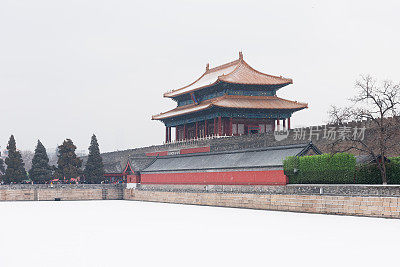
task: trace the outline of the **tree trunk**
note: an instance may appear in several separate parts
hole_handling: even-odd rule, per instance
[[[387,176],[386,169],[386,165],[384,161],[384,159],[381,160],[383,160],[382,165],[381,173],[382,179],[382,181],[383,185],[387,185]]]

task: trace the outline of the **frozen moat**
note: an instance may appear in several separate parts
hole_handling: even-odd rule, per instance
[[[59,202],[0,202],[0,267],[13,266],[142,266],[344,266],[380,266],[397,264],[400,247],[400,220],[266,211],[198,206],[127,201],[64,201]]]

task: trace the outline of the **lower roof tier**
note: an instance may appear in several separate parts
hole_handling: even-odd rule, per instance
[[[320,150],[311,143],[306,144],[301,144],[253,149],[230,151],[201,153],[197,154],[176,155],[162,156],[158,157],[147,167],[141,170],[141,174],[152,173],[168,173],[191,172],[201,172],[205,171],[212,172],[240,170],[269,169],[281,169],[285,158],[289,156],[299,156],[321,154]]]
[[[152,116],[152,120],[161,120],[163,121],[203,111],[209,110],[213,108],[223,108],[241,110],[262,110],[266,111],[273,110],[279,110],[293,112],[307,108],[309,104],[292,101],[280,98],[276,96],[249,96],[229,95],[225,95],[220,97],[215,98],[204,101],[199,104],[192,104],[178,107],[172,110],[156,115]]]

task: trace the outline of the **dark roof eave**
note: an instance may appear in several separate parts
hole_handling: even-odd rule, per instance
[[[225,81],[222,81],[218,79],[217,81],[209,85],[204,86],[188,91],[180,93],[174,96],[168,96],[169,92],[164,93],[163,96],[165,98],[169,98],[174,99],[183,95],[193,93],[191,92],[196,92],[207,89],[211,88],[219,84],[225,84],[223,83],[234,85],[241,85],[260,86],[275,86],[280,87],[276,89],[278,90],[288,85],[293,84],[293,80],[291,78],[289,82],[272,84],[267,84],[247,83],[241,83]]]
[[[259,148],[255,148],[239,150],[224,151],[206,152],[199,153],[183,154],[173,155],[159,156],[156,157],[160,158],[175,158],[188,157],[192,157],[202,155],[200,156],[209,155],[214,155],[225,154],[229,153],[230,154],[248,152],[253,152],[269,150],[281,150],[286,149],[299,148],[304,147],[302,148],[309,147],[309,143],[300,143],[302,144],[297,144],[278,146]]]
[[[304,109],[308,109],[308,106],[303,107],[295,109],[291,108],[272,109],[260,109],[242,108],[223,107],[222,107],[214,105],[210,106],[210,107],[203,110],[198,111],[194,111],[192,112],[170,117],[161,119],[155,119],[152,115],[152,120],[158,120],[163,122],[171,119],[183,117],[189,114],[193,114],[207,110],[210,110],[214,108],[225,109],[232,109],[251,110],[266,110],[273,111],[286,110],[291,112],[291,113],[299,111]]]

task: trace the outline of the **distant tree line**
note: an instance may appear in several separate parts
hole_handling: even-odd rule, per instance
[[[16,183],[50,183],[54,182],[69,183],[101,183],[104,178],[104,167],[101,156],[97,137],[93,134],[89,148],[89,155],[84,169],[82,169],[82,161],[75,153],[76,147],[71,139],[67,139],[58,147],[57,162],[57,166],[50,166],[49,159],[46,149],[39,139],[38,140],[31,163],[31,167],[27,173],[25,166],[21,154],[17,149],[15,138],[12,134],[7,145],[8,155],[4,161],[0,157],[0,182],[5,184]]]

